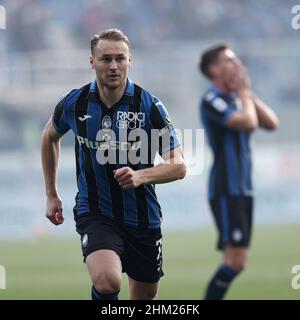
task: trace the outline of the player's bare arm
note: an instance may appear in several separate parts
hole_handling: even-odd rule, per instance
[[[58,195],[56,184],[57,174],[57,170],[59,158],[60,150],[60,139],[62,135],[57,132],[53,126],[50,118],[43,131],[41,142],[41,155],[43,171],[44,175],[45,185],[47,199],[46,208],[46,216],[54,225],[58,225],[63,223],[64,219],[63,215],[62,202]]]
[[[249,77],[245,68],[241,63],[237,62],[230,69],[224,70],[226,79],[227,86],[229,90],[236,93],[241,100],[242,106],[242,110],[235,113],[228,119],[227,123],[228,127],[238,130],[248,132],[252,131],[256,129],[258,125],[258,118],[255,106],[252,97],[252,93],[250,89],[250,81]]]
[[[186,166],[184,162],[183,153],[181,148],[179,147],[163,155],[164,162],[154,167],[135,171],[128,167],[124,167],[119,169],[114,172],[114,178],[118,181],[120,186],[124,189],[131,188],[136,188],[143,184],[156,184],[165,183],[173,181],[184,178],[186,173]]]
[[[275,112],[265,103],[253,93],[252,92],[252,96],[254,104],[257,114],[259,126],[260,127],[267,130],[272,130],[276,129],[279,125],[279,120]]]

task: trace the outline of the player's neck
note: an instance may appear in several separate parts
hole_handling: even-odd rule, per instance
[[[102,85],[97,81],[98,88],[101,100],[105,105],[108,108],[110,108],[118,102],[122,97],[124,93],[126,86],[126,81],[120,85],[121,86],[115,89],[114,90]]]
[[[222,91],[223,93],[228,94],[229,94],[229,92],[224,83],[221,81],[217,79],[216,79],[212,81],[213,85]]]

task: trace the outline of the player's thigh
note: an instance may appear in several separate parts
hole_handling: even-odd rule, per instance
[[[103,288],[112,287],[118,287],[118,283],[120,282],[122,269],[120,257],[123,251],[124,245],[122,238],[116,229],[112,221],[109,219],[98,214],[82,217],[76,221],[76,229],[81,237],[81,246],[84,258],[88,268],[92,282],[97,287]]]
[[[129,290],[129,294],[130,300],[155,300],[158,294],[159,282],[150,283],[137,281],[128,276]]]
[[[94,284],[98,282],[104,281],[113,282],[120,282],[121,280],[122,269],[121,262],[119,255],[115,251],[106,249],[102,249],[93,252],[86,257],[86,262],[91,279]]]

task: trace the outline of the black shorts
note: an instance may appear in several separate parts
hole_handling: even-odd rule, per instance
[[[102,249],[107,249],[115,251],[120,257],[122,264],[122,271],[132,278],[137,281],[153,283],[158,281],[163,276],[162,263],[162,240],[161,229],[140,229],[121,225],[109,218],[99,214],[90,214],[76,218],[76,230],[81,237],[81,245],[84,258],[84,262],[88,255],[95,251]]]
[[[237,247],[243,247],[245,248],[249,247],[251,237],[253,214],[253,198],[244,196],[220,196],[210,200],[210,204],[214,217],[217,228],[219,233],[219,237],[217,247],[219,250],[223,250],[226,245],[231,245]]]

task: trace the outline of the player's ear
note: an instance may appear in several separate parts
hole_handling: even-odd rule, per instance
[[[218,78],[219,72],[217,71],[219,71],[217,66],[216,64],[212,64],[209,68],[209,73],[212,79],[213,78]]]
[[[94,68],[94,60],[92,54],[90,57],[90,65],[93,70]]]

